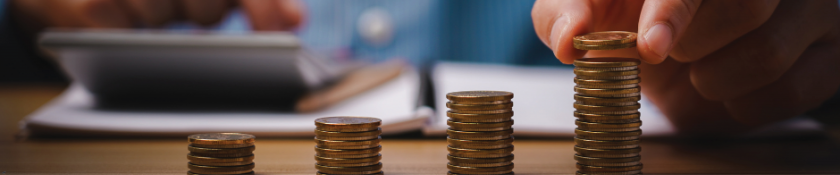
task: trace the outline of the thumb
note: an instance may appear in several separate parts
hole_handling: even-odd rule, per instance
[[[684,0],[680,1],[670,0],[649,0],[644,3],[641,13],[639,23],[639,37],[637,40],[637,47],[642,58],[645,62],[655,64],[661,63],[668,55],[673,46],[686,31],[700,5],[702,0]]]

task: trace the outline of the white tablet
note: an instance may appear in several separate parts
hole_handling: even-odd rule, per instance
[[[196,102],[245,103],[258,101],[270,104],[290,103],[308,91],[319,87],[336,78],[337,73],[302,51],[300,42],[296,36],[290,33],[271,33],[227,34],[197,31],[123,30],[65,30],[49,30],[40,36],[39,43],[42,48],[56,57],[56,61],[71,79],[79,82],[94,95],[100,104],[117,103],[165,103],[172,102],[181,103]]]

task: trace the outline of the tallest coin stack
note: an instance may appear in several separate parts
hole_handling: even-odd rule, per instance
[[[639,60],[631,58],[583,58],[574,61],[575,84],[575,109],[574,116],[578,118],[575,122],[577,126],[574,149],[577,154],[573,156],[577,162],[578,174],[599,174],[620,175],[641,174],[642,167],[640,154],[641,150],[639,145],[641,132],[640,128],[641,124],[639,109],[640,92],[639,81]],[[631,32],[598,32],[575,37],[574,41],[575,48],[586,50],[608,50],[635,47],[636,34]]]

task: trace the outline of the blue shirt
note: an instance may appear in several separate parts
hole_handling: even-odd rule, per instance
[[[343,52],[353,58],[374,61],[379,61],[397,57],[406,58],[416,65],[438,60],[451,61],[530,65],[562,65],[555,58],[552,53],[537,37],[533,28],[530,12],[534,2],[530,0],[509,1],[505,0],[460,0],[456,1],[434,0],[364,0],[346,1],[324,0],[306,0],[305,4],[307,14],[305,23],[296,31],[303,41],[306,47],[312,50],[325,53]],[[361,15],[374,9],[384,11],[390,20],[393,30],[391,39],[382,44],[368,42],[360,35],[359,22]],[[240,32],[250,30],[247,18],[240,9],[232,13],[215,28],[219,30]],[[186,24],[175,24],[173,28],[193,28]]]
[[[300,31],[300,36],[309,48],[348,48],[355,57],[363,59],[382,60],[394,57],[404,57],[416,64],[433,60],[477,62],[534,65],[560,65],[551,52],[536,36],[532,23],[530,12],[534,2],[530,0],[511,1],[505,0],[460,0],[456,1],[436,0],[379,0],[357,1],[310,0],[306,2],[309,18]],[[391,16],[394,25],[393,40],[384,45],[378,45],[367,42],[360,36],[357,25],[360,15],[371,8],[383,9]]]

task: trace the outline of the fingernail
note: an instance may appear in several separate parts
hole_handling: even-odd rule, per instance
[[[556,50],[556,47],[558,47],[559,42],[561,34],[565,29],[565,27],[569,22],[566,16],[564,15],[563,15],[555,21],[552,27],[551,32],[549,36],[550,42],[550,46],[552,50]]]
[[[648,45],[648,49],[652,51],[659,56],[659,63],[667,57],[668,51],[673,40],[672,31],[668,25],[664,24],[658,24],[648,30],[644,37],[645,37]]]

